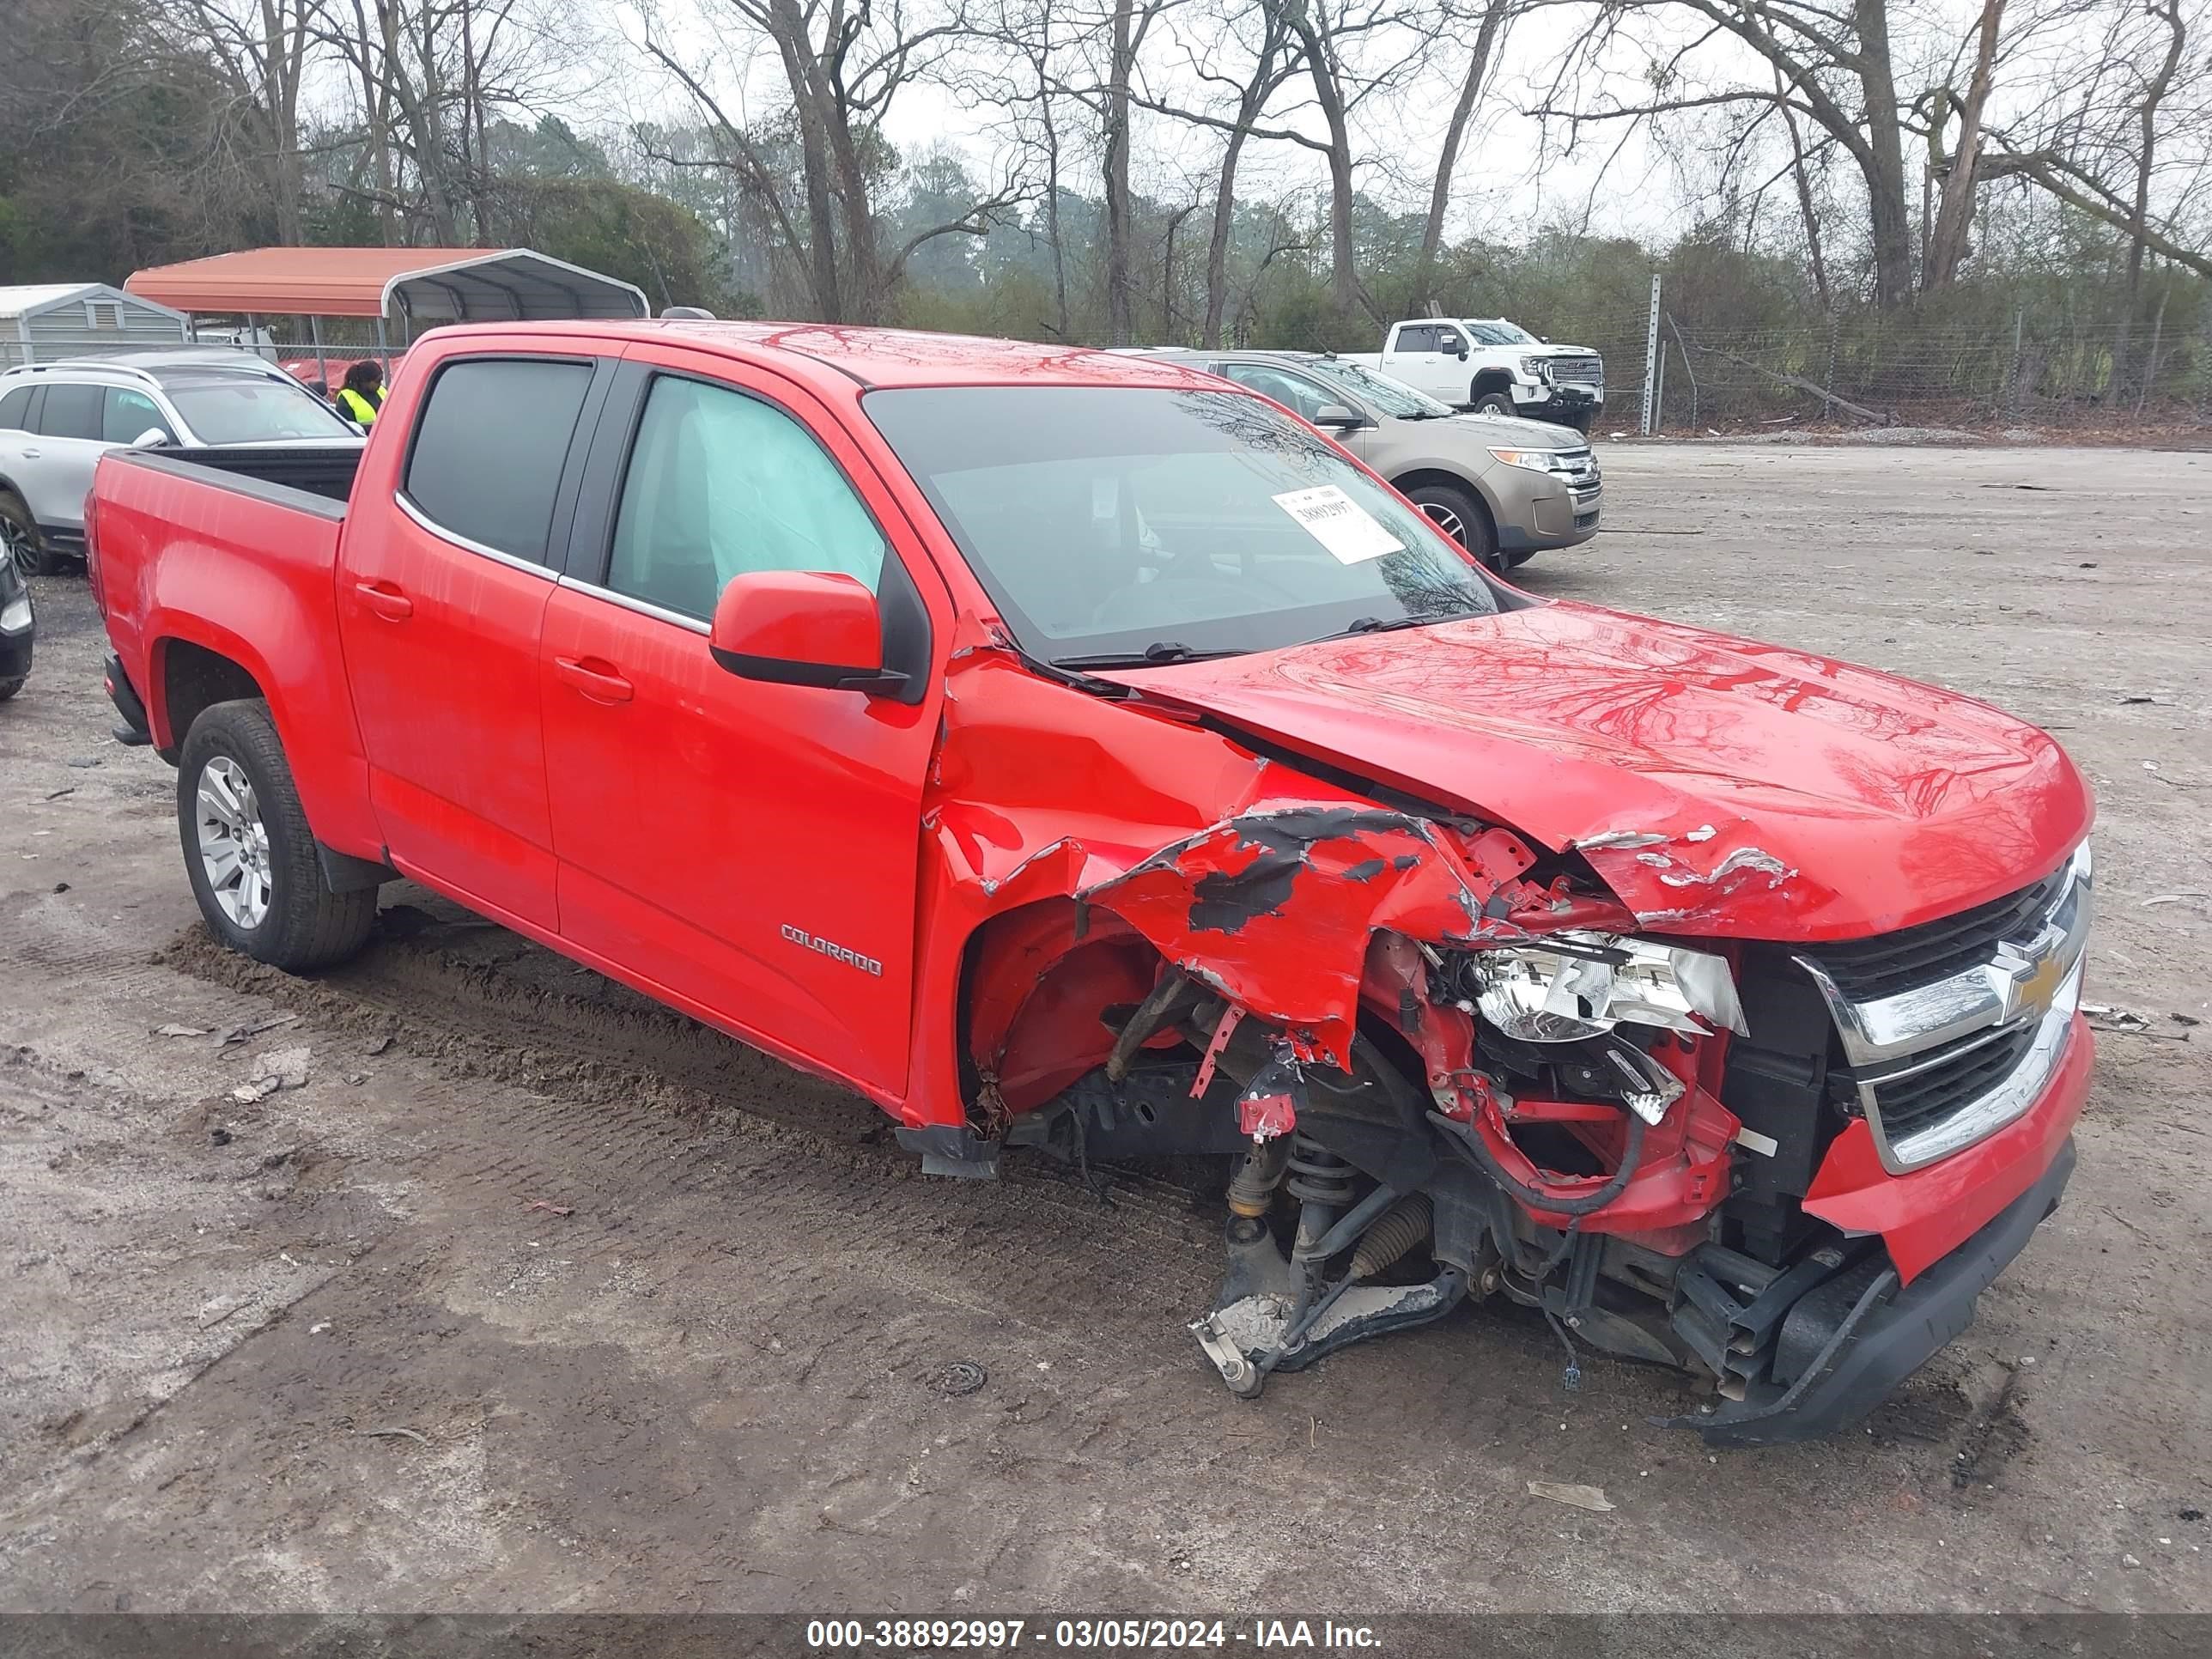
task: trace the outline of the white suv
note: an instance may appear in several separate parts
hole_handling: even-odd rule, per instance
[[[82,556],[82,506],[100,455],[109,448],[143,444],[181,447],[319,444],[359,447],[362,434],[292,378],[252,353],[223,349],[180,347],[17,368],[0,374],[0,542],[26,573],[46,571],[57,559]]]

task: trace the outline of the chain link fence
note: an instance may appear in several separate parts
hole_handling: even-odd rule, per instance
[[[1647,364],[1648,314],[1598,316],[1565,324],[1552,337],[1591,347],[1604,355],[1608,384],[1606,428],[1616,432],[1639,430],[1647,374],[1656,380],[1656,432],[1673,435],[1732,434],[1794,425],[1939,427],[1990,432],[2014,428],[2167,432],[2212,426],[2212,327],[2202,318],[2179,327],[2163,316],[2134,326],[2039,318],[2025,311],[1978,325],[1923,319],[1909,313],[1841,313],[1782,327],[1738,328],[1679,318],[1662,306],[1656,362]]]

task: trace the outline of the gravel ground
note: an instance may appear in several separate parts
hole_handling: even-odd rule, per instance
[[[1979,1322],[1863,1431],[1823,1445],[1720,1455],[1647,1419],[1689,1402],[1668,1375],[1599,1360],[1570,1395],[1542,1326],[1486,1309],[1342,1354],[1243,1406],[1222,1392],[1181,1326],[1211,1293],[1217,1212],[1187,1188],[1123,1174],[1109,1204],[1036,1167],[989,1185],[920,1179],[872,1112],[410,888],[389,888],[379,939],[360,962],[315,982],[286,980],[208,946],[178,866],[169,769],[106,740],[98,623],[80,581],[43,580],[41,656],[28,690],[0,711],[0,1609],[1184,1611],[1320,1605],[1382,1610],[2203,1610],[2210,1608],[2206,1096],[2209,996],[2212,457],[2107,450],[1869,450],[1704,445],[1613,449],[1606,533],[1525,568],[1527,586],[1863,659],[1978,694],[2060,732],[2098,790],[2100,922],[2091,994],[2147,1023],[2105,1037],[2069,1202],[1984,1301]],[[1529,1480],[1596,1485],[1616,1507],[1598,1514],[1530,1495]],[[972,1393],[943,1386],[962,1361],[987,1374]]]

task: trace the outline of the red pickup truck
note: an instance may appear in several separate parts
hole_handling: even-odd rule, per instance
[[[1970,1321],[1976,1297],[2058,1202],[2093,1054],[2077,1006],[2092,899],[2087,790],[2050,737],[1966,698],[1803,653],[1526,594],[1487,574],[1342,450],[1271,402],[1197,371],[1108,353],[814,325],[621,323],[441,330],[421,343],[363,453],[118,452],[101,460],[87,523],[122,732],[176,763],[185,867],[211,931],[263,962],[312,971],[362,945],[381,883],[403,875],[882,1106],[930,1171],[992,1176],[1006,1148],[1066,1159],[1218,1158],[1227,1271],[1193,1333],[1238,1393],[1352,1342],[1496,1296],[1536,1310],[1573,1356],[1594,1349],[1702,1372],[1720,1398],[1685,1420],[1725,1443],[1801,1439],[1854,1419]]]

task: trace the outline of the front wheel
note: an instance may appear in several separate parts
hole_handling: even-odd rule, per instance
[[[53,566],[35,520],[25,502],[14,494],[0,492],[0,551],[13,560],[19,570],[27,576],[46,574]]]
[[[1516,413],[1510,396],[1503,392],[1492,391],[1474,395],[1472,409],[1477,413],[1486,413],[1511,417]]]
[[[0,703],[13,698],[22,688],[27,682],[27,677],[17,677],[0,680]]]
[[[1486,510],[1470,493],[1451,485],[1430,483],[1407,491],[1407,497],[1435,525],[1466,550],[1486,568],[1499,569],[1494,537]]]
[[[376,909],[376,889],[334,894],[325,884],[315,844],[265,702],[254,698],[213,704],[193,721],[179,754],[178,793],[180,836],[189,880],[209,929],[233,949],[286,971],[299,972],[331,965],[356,953],[369,934]]]

